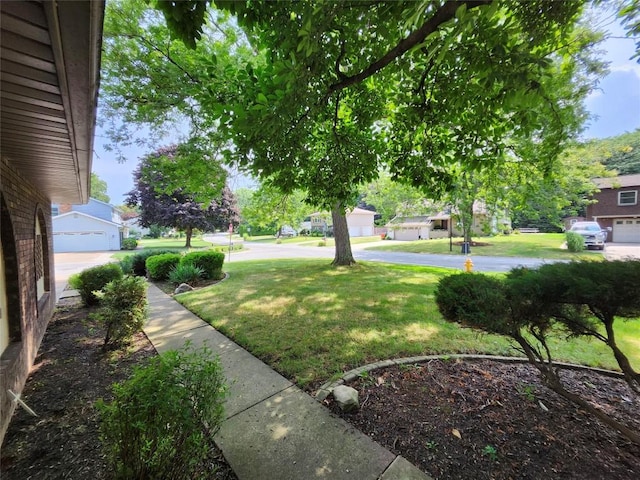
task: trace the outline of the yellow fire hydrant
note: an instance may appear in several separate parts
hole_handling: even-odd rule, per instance
[[[467,257],[467,258],[464,263],[465,272],[470,273],[468,272],[472,272],[473,268],[473,263],[470,257]]]

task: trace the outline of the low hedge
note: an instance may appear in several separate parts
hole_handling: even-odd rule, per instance
[[[222,268],[225,257],[224,253],[213,251],[196,251],[184,255],[180,261],[180,265],[192,265],[201,268],[203,271],[203,279],[218,279],[222,277]]]
[[[114,262],[109,264],[101,265],[83,270],[73,281],[79,292],[82,300],[85,306],[89,306],[98,304],[99,300],[93,292],[101,290],[110,282],[114,280],[118,280],[123,278],[123,272],[120,266]]]
[[[180,262],[182,258],[182,255],[178,253],[165,253],[163,254],[150,256],[145,262],[147,274],[151,280],[167,280],[171,272]]]
[[[178,253],[174,250],[160,249],[145,249],[130,257],[132,259],[126,261],[130,263],[131,273],[137,276],[147,276],[146,260],[153,256],[165,254],[170,253]]]

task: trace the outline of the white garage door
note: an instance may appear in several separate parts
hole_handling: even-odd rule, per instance
[[[362,235],[361,232],[361,227],[358,226],[348,227],[350,237],[357,237]]]
[[[614,221],[613,234],[613,241],[619,243],[640,243],[640,219],[617,219]]]
[[[109,250],[109,240],[106,231],[90,231],[86,232],[55,232],[53,238],[54,248],[54,252],[75,252],[92,251]]]

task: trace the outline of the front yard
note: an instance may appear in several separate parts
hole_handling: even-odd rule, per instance
[[[597,260],[603,258],[602,252],[596,251],[585,251],[581,253],[572,253],[563,247],[565,240],[565,234],[533,233],[535,234],[523,234],[501,235],[490,237],[473,237],[473,241],[489,244],[481,246],[472,246],[471,255],[556,259],[578,259],[585,258]],[[391,240],[387,245],[373,246],[369,248],[373,250],[394,251],[402,252],[436,254],[460,254],[462,248],[454,243],[462,242],[462,238],[453,238],[454,245],[450,251],[450,239],[440,239],[396,242]]]
[[[443,320],[434,302],[434,291],[439,279],[451,273],[448,269],[362,262],[351,268],[333,268],[324,260],[266,260],[241,262],[224,265],[230,277],[221,283],[176,297],[185,306],[302,387],[311,388],[337,374],[376,360],[439,353],[483,353],[519,356],[506,339],[461,328]],[[599,342],[576,339],[570,342],[560,339],[554,344],[556,360],[615,369],[616,363],[609,349]],[[636,368],[640,368],[640,322],[619,322],[616,326],[620,345]]]

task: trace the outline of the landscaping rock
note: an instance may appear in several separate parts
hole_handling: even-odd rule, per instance
[[[358,410],[359,408],[358,391],[353,388],[344,385],[340,385],[333,389],[332,393],[340,409],[344,412],[349,412]]]
[[[177,294],[183,293],[194,290],[194,288],[189,285],[185,283],[182,283],[176,288],[174,293]]]

